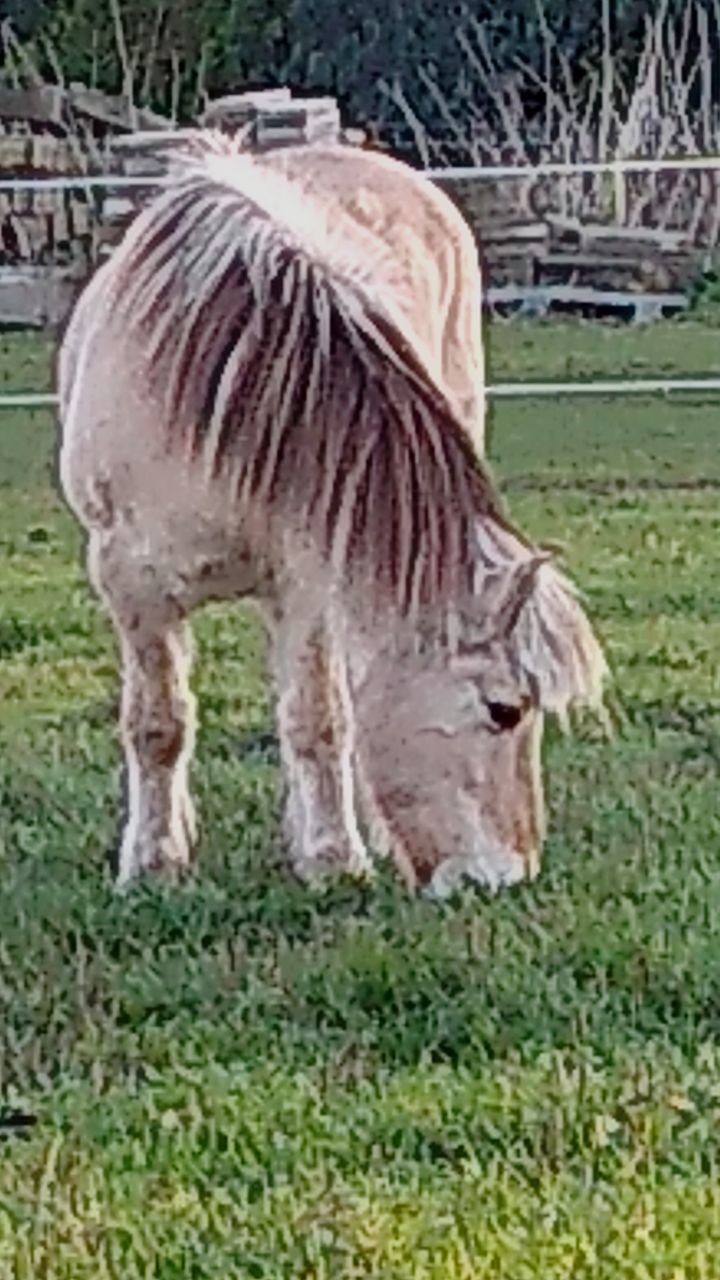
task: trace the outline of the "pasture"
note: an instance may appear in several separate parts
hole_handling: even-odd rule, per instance
[[[490,900],[472,891],[443,909],[409,899],[388,870],[371,890],[342,884],[315,898],[289,880],[275,851],[276,769],[261,633],[243,609],[214,606],[195,620],[200,723],[194,781],[202,826],[199,875],[183,889],[112,894],[106,864],[118,819],[117,670],[112,633],[85,584],[77,531],[52,485],[53,418],[46,412],[3,412],[0,422],[0,1276],[21,1280],[355,1280],[714,1280],[720,1248],[720,402],[715,398],[501,401],[492,414],[491,457],[512,511],[534,536],[567,544],[566,563],[584,589],[615,674],[613,742],[588,721],[567,741],[552,727],[545,738],[550,828],[540,880]],[[495,326],[489,362],[493,380],[720,372],[719,332],[685,323],[640,330],[554,324]],[[0,390],[49,386],[49,352],[36,338],[5,336],[0,346]],[[33,1127],[12,1128],[13,1112],[35,1116]]]

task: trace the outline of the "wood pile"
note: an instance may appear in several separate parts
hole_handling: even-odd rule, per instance
[[[0,179],[37,179],[106,172],[148,181],[132,188],[78,187],[14,191],[0,188],[0,320],[38,324],[64,308],[68,282],[75,290],[119,240],[133,217],[155,188],[155,179],[163,170],[163,145],[176,143],[180,134],[168,120],[82,85],[17,89],[0,85]],[[683,295],[703,268],[703,252],[681,233],[565,220],[539,207],[535,178],[524,175],[496,180],[442,178],[437,182],[455,201],[475,231],[484,260],[486,288],[515,297],[518,290],[598,290],[605,295]],[[210,102],[197,125],[245,134],[250,149],[258,152],[289,145],[335,142],[363,143],[363,131],[342,131],[337,101],[328,97],[295,99],[286,87],[266,91],[229,96]]]
[[[550,250],[550,229],[547,223],[534,221],[508,225],[504,223],[488,224],[479,239],[486,281],[498,287],[513,284],[519,285],[533,283],[534,262]]]
[[[342,133],[339,109],[335,99],[327,97],[319,98],[293,99],[287,87],[265,91],[228,96],[212,101],[198,121],[202,127],[217,128],[233,133],[246,129],[249,149],[260,153],[276,147],[303,144],[337,142]]]
[[[545,220],[543,216],[539,218],[534,206],[533,195],[535,183],[533,178],[523,175],[498,179],[451,177],[440,177],[435,179],[439,187],[445,191],[456,204],[467,220],[479,233],[483,228],[501,226],[509,229]]]
[[[132,127],[170,130],[170,123],[151,112],[134,110],[124,99],[111,97],[75,83],[66,88],[44,86],[20,89],[0,84],[0,179],[4,185],[0,190],[0,323],[43,327],[61,322],[78,288],[97,262],[102,214],[102,198],[88,187],[11,189],[12,179],[40,181],[106,169],[108,161],[107,139]]]
[[[474,231],[481,250],[487,287],[505,290],[542,287],[595,288],[605,293],[655,293],[664,295],[686,293],[703,269],[708,252],[681,231],[665,231],[562,219],[552,214],[538,214],[532,179],[526,177],[499,180],[443,179],[439,182],[465,215]]]
[[[127,177],[147,177],[149,182],[132,188],[78,187],[63,189],[0,189],[0,323],[39,325],[59,323],[79,286],[119,240],[135,213],[156,187],[153,180],[162,169],[162,142],[176,142],[178,135],[171,122],[151,112],[134,109],[128,102],[75,83],[68,88],[41,87],[22,90],[0,85],[0,181],[112,173]],[[250,149],[262,152],[272,147],[331,141],[362,142],[362,131],[342,131],[337,103],[333,98],[294,99],[287,88],[225,97],[210,103],[197,124],[232,132],[246,131]]]
[[[546,247],[534,257],[532,283],[585,286],[599,289],[665,293],[686,292],[703,269],[705,252],[680,232],[595,224],[556,222],[548,222],[549,235]]]
[[[484,236],[486,304],[490,310],[505,309],[518,310],[523,314],[544,315],[555,306],[584,313],[625,315],[640,323],[685,309],[690,288],[705,267],[705,253],[681,233],[553,220],[505,229]]]
[[[66,266],[76,260],[90,261],[92,239],[93,209],[86,193],[27,189],[20,191],[0,190],[0,265],[59,263]],[[0,118],[0,179],[17,178],[42,179],[56,177],[78,169],[77,156],[70,140],[52,134],[32,133],[29,128],[13,127]]]
[[[0,119],[16,121],[27,125],[60,130],[66,132],[83,119],[116,131],[135,129],[170,128],[170,122],[153,112],[135,107],[122,97],[115,97],[73,82],[67,89],[56,86],[43,86],[26,89],[18,89],[0,83]]]
[[[202,127],[222,129],[226,133],[244,133],[250,150],[260,152],[282,146],[344,142],[355,145],[365,137],[361,131],[342,131],[337,101],[331,98],[293,99],[288,89],[282,88],[220,98],[210,103],[197,123]],[[114,139],[110,147],[113,172],[135,178],[152,177],[163,171],[162,151],[166,134],[156,131],[130,133]],[[99,249],[101,257],[109,253],[122,236],[129,222],[154,188],[150,184],[131,188],[108,188],[104,204],[102,227],[99,232]],[[181,130],[168,135],[168,142],[175,143],[182,134]]]

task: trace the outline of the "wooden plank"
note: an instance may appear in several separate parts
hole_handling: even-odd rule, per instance
[[[329,110],[323,114],[319,111],[298,116],[295,121],[279,121],[271,117],[260,116],[256,122],[254,144],[258,151],[268,150],[274,147],[317,144],[321,142],[337,142],[340,134],[340,119],[338,110]]]
[[[533,286],[509,285],[486,290],[485,299],[490,308],[497,305],[519,304],[519,313],[529,315],[545,315],[555,302],[572,307],[605,308],[620,310],[632,309],[634,321],[639,322],[657,318],[667,310],[679,311],[687,308],[688,300],[683,293],[640,293],[565,286]]]
[[[662,249],[666,249],[672,246],[679,248],[688,243],[687,237],[683,233],[654,228],[632,227],[610,224],[601,224],[581,223],[582,237],[587,240],[592,239],[602,241],[617,239],[620,243],[628,243],[639,242],[653,244]]]
[[[103,206],[103,222],[108,225],[123,223],[134,216],[138,209],[137,203],[131,198],[118,195],[106,197]]]
[[[529,242],[521,244],[511,242],[499,243],[488,246],[481,239],[480,248],[483,257],[486,261],[498,263],[503,262],[512,262],[520,260],[530,263],[535,261],[543,246],[543,242]]]
[[[91,236],[94,222],[90,207],[85,201],[73,200],[69,207],[68,212],[70,224],[70,231],[72,239],[86,239]]]
[[[190,143],[198,134],[198,128],[188,128],[169,131],[149,130],[138,130],[112,137],[109,147],[109,166],[117,172],[121,172],[131,177],[145,177],[152,178],[167,171],[167,153],[181,148],[184,142]],[[145,188],[136,188],[137,198],[142,198]],[[154,188],[149,183],[147,192]]]
[[[42,124],[60,126],[64,123],[66,96],[65,91],[56,86],[45,86],[28,89],[16,89],[0,84],[0,119],[13,119]]]
[[[497,180],[435,177],[433,181],[452,199],[470,221],[475,223],[479,233],[488,224],[496,221],[505,225],[522,224],[539,219],[531,204],[532,183],[525,174],[505,179],[501,182]]]
[[[512,265],[525,262],[529,266],[537,261],[531,247],[522,249],[512,246],[494,246],[490,249],[481,246],[483,260],[488,264],[493,266]]]
[[[70,86],[67,99],[69,107],[77,113],[88,116],[100,123],[119,130],[140,129],[171,130],[173,126],[171,121],[145,108],[134,107],[124,96],[111,96],[90,88],[74,81]]]
[[[75,167],[73,152],[67,140],[47,134],[32,136],[26,140],[30,145],[30,164],[35,175],[40,176],[45,173],[54,174],[62,174],[72,172]]]
[[[543,221],[523,222],[509,224],[503,219],[494,225],[490,224],[482,228],[481,237],[483,246],[495,245],[499,242],[506,243],[533,241],[539,240],[544,241],[548,239],[550,234],[548,225]]]
[[[287,88],[256,94],[232,95],[217,99],[209,104],[199,121],[201,127],[223,127],[230,130],[237,130],[250,126],[253,145],[260,151],[273,147],[313,142],[321,140],[338,140],[341,130],[340,114],[336,99],[329,97],[293,99]]]
[[[228,121],[238,125],[251,121],[262,110],[286,105],[292,101],[290,89],[284,87],[238,94],[225,95],[210,102],[199,118],[199,124],[203,127],[213,127],[223,121]]]
[[[603,305],[608,304],[627,305],[645,298],[652,299],[660,305],[683,307],[687,306],[687,299],[683,293],[655,293],[641,294],[632,292],[596,290],[589,287],[579,288],[572,286],[508,286],[504,289],[495,291],[501,301],[522,301],[526,298],[533,300],[535,296],[563,302],[576,301],[580,303],[591,304],[595,302]]]
[[[7,134],[0,137],[0,171],[6,173],[10,171],[23,170],[32,166],[32,138],[26,135],[12,134]]]
[[[562,283],[573,277],[573,283],[590,285],[596,288],[625,288],[635,281],[640,291],[680,291],[686,289],[697,276],[700,266],[695,255],[672,253],[664,254],[652,249],[649,253],[632,256],[616,256],[604,254],[567,253],[538,254],[534,260],[534,283]]]
[[[493,286],[518,285],[530,285],[532,281],[532,258],[528,255],[518,255],[498,257],[494,258],[486,254],[484,261],[484,280]]]
[[[53,240],[56,245],[65,245],[70,243],[72,239],[72,233],[68,211],[64,203],[62,206],[58,206],[52,215],[52,230]]]
[[[566,266],[570,268],[591,267],[601,268],[606,267],[614,269],[624,267],[638,268],[639,263],[638,256],[619,257],[611,256],[604,256],[600,254],[567,252],[569,253],[551,253],[538,255],[536,259],[538,265],[561,268]],[[656,260],[661,263],[661,257]]]
[[[693,247],[687,236],[680,232],[651,228],[585,223],[574,220],[563,221],[553,218],[548,218],[553,241],[571,240],[586,250],[591,250],[596,245],[602,254],[611,255],[649,254],[660,252],[679,252]]]
[[[166,150],[175,148],[186,140],[190,142],[199,135],[200,129],[195,126],[184,128],[162,129],[138,129],[108,138],[108,148],[111,154],[121,157],[156,153],[161,154]]]
[[[41,212],[26,216],[18,220],[26,236],[29,249],[23,256],[28,258],[33,262],[37,262],[48,241],[47,215]]]

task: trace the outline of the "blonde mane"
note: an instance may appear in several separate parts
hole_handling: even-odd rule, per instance
[[[179,153],[168,189],[138,218],[115,256],[113,279],[114,304],[140,354],[149,393],[163,398],[168,449],[181,449],[214,477],[230,471],[240,503],[257,502],[279,521],[302,518],[313,541],[346,580],[358,576],[381,587],[380,598],[407,615],[422,606],[438,606],[471,591],[478,560],[472,533],[478,521],[492,521],[509,531],[493,482],[397,311],[374,289],[374,268],[355,226],[329,225],[321,202],[286,176],[273,172],[226,141],[213,138],[190,155]],[[512,531],[513,539],[527,547],[521,533]]]

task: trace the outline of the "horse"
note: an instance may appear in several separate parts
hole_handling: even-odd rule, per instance
[[[178,149],[163,189],[135,218],[116,250],[87,284],[72,313],[58,356],[60,487],[87,537],[87,574],[115,624],[122,661],[121,733],[126,771],[126,814],[115,879],[121,889],[142,875],[182,876],[191,865],[197,822],[187,780],[196,729],[188,616],[211,598],[252,600],[268,627],[286,795],[283,829],[291,867],[309,884],[342,870],[363,877],[373,870],[361,826],[380,852],[389,852],[409,886],[443,897],[467,877],[492,889],[536,875],[544,832],[539,754],[544,713],[600,704],[607,669],[602,649],[569,579],[510,521],[478,448],[482,399],[468,390],[479,347],[472,321],[465,372],[457,348],[442,360],[445,331],[412,306],[413,278],[430,279],[421,240],[399,253],[373,227],[372,212],[359,216],[313,183],[313,168],[332,167],[313,147],[254,157],[221,135],[207,134]],[[381,198],[385,187],[365,170],[360,183]],[[408,202],[422,180],[407,169]]]

